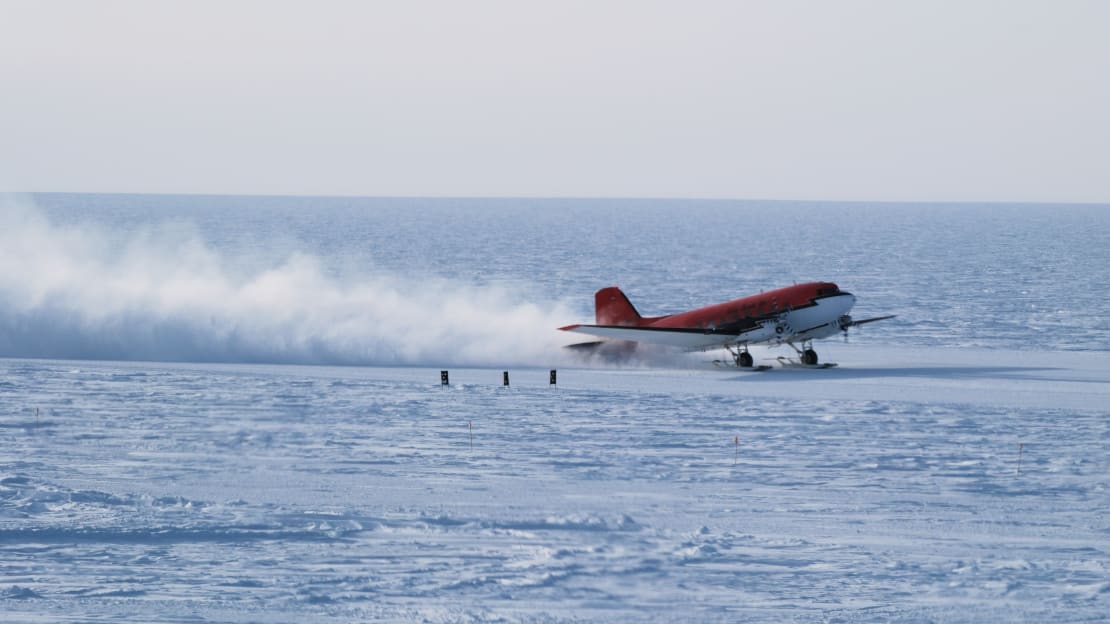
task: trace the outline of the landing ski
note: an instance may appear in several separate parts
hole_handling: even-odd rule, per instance
[[[745,367],[739,366],[733,362],[728,360],[713,360],[712,362],[716,367],[721,368],[733,369],[741,371],[749,371],[760,372],[770,370],[774,367],[770,365],[754,365],[750,367]]]
[[[817,369],[826,369],[838,366],[838,363],[822,363],[810,365],[802,363],[796,360],[789,359],[784,357],[778,357],[777,359],[783,368],[794,368]]]

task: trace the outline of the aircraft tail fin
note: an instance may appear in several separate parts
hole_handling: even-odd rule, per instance
[[[638,325],[642,318],[624,293],[618,287],[614,286],[601,289],[595,293],[595,316],[597,325],[610,325],[633,326]]]

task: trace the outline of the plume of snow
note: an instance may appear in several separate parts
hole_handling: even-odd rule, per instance
[[[559,348],[567,339],[554,329],[580,316],[561,303],[529,301],[503,287],[474,285],[433,278],[419,280],[389,276],[337,278],[325,271],[319,258],[300,252],[279,258],[265,268],[243,275],[229,268],[234,264],[186,224],[168,224],[125,234],[90,225],[65,225],[52,222],[26,200],[5,196],[0,205],[0,357],[385,365],[548,365],[563,357]]]

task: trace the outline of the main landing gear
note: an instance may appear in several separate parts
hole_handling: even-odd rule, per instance
[[[812,341],[803,341],[801,350],[792,343],[786,343],[798,353],[801,364],[808,366],[817,366],[819,361],[818,355],[812,347]]]
[[[754,359],[748,350],[746,346],[726,346],[725,347],[732,357],[733,362],[729,363],[721,360],[714,361],[718,366],[731,364],[733,366],[741,368],[754,368]]]
[[[812,342],[808,340],[800,343],[801,347],[791,342],[786,342],[798,355],[797,359],[782,357],[776,358],[783,368],[816,368],[821,369],[835,367],[836,363],[819,363],[818,355],[812,347]],[[731,360],[714,360],[713,364],[719,367],[731,368],[733,367],[757,371],[763,371],[771,369],[771,365],[755,365],[753,357],[747,349],[747,345],[726,345],[725,348],[731,356]]]
[[[828,368],[835,367],[836,363],[830,363],[820,364],[817,353],[812,347],[812,341],[803,341],[801,349],[792,342],[786,343],[798,353],[799,360],[791,360],[781,357],[777,358],[784,367]]]

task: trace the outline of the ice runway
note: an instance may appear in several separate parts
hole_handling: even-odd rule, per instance
[[[1006,350],[867,346],[844,346],[830,342],[818,345],[824,361],[836,361],[839,367],[827,370],[781,369],[774,358],[791,353],[785,348],[764,350],[765,358],[756,360],[776,367],[765,377],[756,378],[743,371],[731,379],[742,383],[738,392],[752,396],[846,400],[873,399],[907,401],[926,404],[937,403],[1041,408],[1098,409],[1110,406],[1110,354],[1102,352],[1034,352]]]
[[[502,388],[500,369],[451,369],[451,386],[439,386],[439,368],[359,368],[0,360],[0,610],[13,621],[443,621],[1100,621],[1110,599],[1110,455],[1110,353],[873,347],[819,344],[822,360],[839,362],[837,369],[746,372],[713,369],[703,354],[686,356],[679,368],[559,369],[557,386],[549,386],[547,369],[511,370],[511,386]]]

